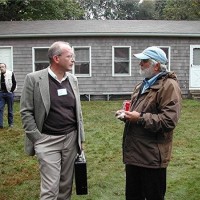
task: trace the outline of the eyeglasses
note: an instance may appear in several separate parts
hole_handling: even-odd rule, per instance
[[[72,59],[75,60],[75,54],[70,55],[66,56],[68,59]],[[56,56],[61,56],[63,54],[60,54]]]
[[[67,58],[75,60],[75,55],[73,54],[71,55],[66,56]]]

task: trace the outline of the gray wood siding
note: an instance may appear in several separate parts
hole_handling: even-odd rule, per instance
[[[190,52],[190,45],[200,45],[200,38],[188,38],[180,37],[182,38],[168,37],[165,38],[161,37],[75,37],[66,37],[52,38],[42,38],[34,39],[30,38],[22,39],[0,39],[0,46],[13,46],[13,68],[17,79],[18,89],[16,92],[16,96],[20,96],[26,74],[32,72],[33,67],[32,64],[32,47],[48,47],[55,41],[61,40],[68,41],[73,46],[91,46],[92,77],[78,77],[79,85],[81,93],[94,93],[99,94],[107,92],[131,92],[135,84],[142,80],[141,76],[139,74],[139,60],[133,57],[131,61],[131,76],[121,77],[112,77],[112,46],[131,46],[131,54],[140,52],[149,46],[170,46],[171,50],[171,71],[175,71],[178,77],[182,91],[182,94],[187,97],[189,94],[189,74]]]

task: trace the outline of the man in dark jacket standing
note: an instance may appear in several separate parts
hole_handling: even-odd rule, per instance
[[[123,141],[123,162],[125,163],[126,173],[126,200],[164,200],[166,189],[166,169],[170,160],[172,148],[173,131],[177,124],[180,116],[181,106],[181,91],[175,74],[167,71],[166,64],[168,61],[164,51],[157,47],[149,47],[141,53],[133,55],[140,60],[140,72],[145,78],[142,83],[138,84],[134,89],[131,101],[131,106],[130,111],[124,111],[120,110],[116,112],[117,117],[125,122]],[[122,117],[118,116],[123,112]]]
[[[11,71],[7,69],[7,67],[5,63],[0,63],[0,128],[3,128],[3,118],[5,105],[7,104],[7,109],[8,113],[7,117],[8,119],[8,123],[9,127],[13,128],[13,113],[14,95],[14,91],[16,90],[17,86],[16,80],[15,77],[14,72]]]

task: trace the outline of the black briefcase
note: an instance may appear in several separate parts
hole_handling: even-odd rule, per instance
[[[82,155],[78,155],[75,161],[75,177],[76,193],[78,195],[86,195],[88,194],[87,179],[87,165],[85,157],[83,150],[81,154]]]

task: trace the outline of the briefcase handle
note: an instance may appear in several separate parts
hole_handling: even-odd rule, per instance
[[[76,162],[77,161],[87,162],[86,161],[85,154],[83,150],[82,149],[81,154],[77,154]]]

